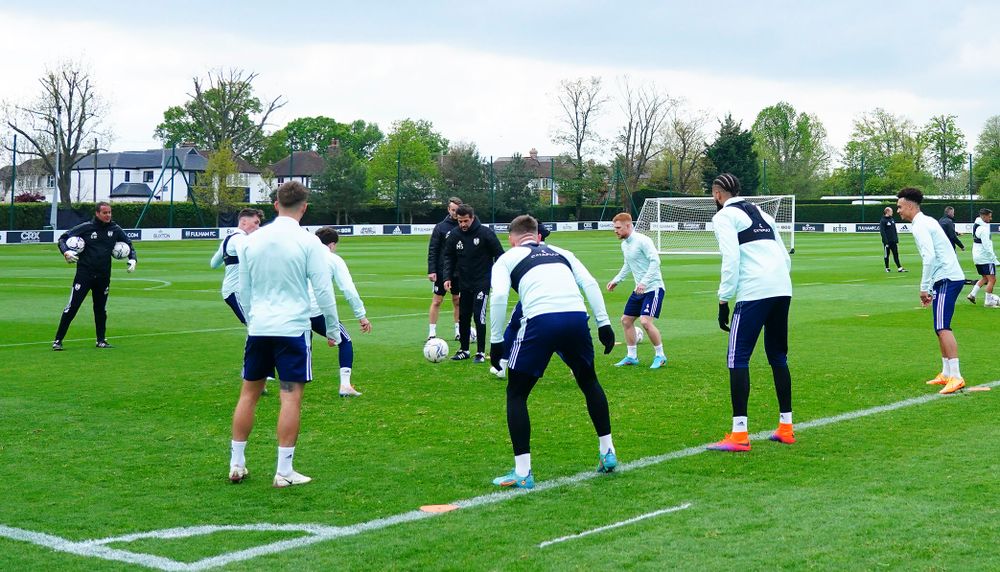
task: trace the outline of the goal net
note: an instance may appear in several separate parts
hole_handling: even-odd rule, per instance
[[[718,247],[711,220],[718,209],[712,196],[701,197],[663,197],[646,199],[636,222],[636,230],[650,237],[661,254],[718,254]],[[774,196],[742,196],[743,199],[758,206],[762,211],[774,218],[785,247],[794,253],[795,196],[791,195]]]

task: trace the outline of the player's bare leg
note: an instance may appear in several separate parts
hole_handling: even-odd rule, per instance
[[[655,318],[648,315],[644,315],[640,317],[640,323],[646,333],[648,338],[654,349],[654,357],[650,369],[658,369],[666,365],[667,360],[663,348],[662,337],[654,322]]]
[[[637,345],[635,331],[635,323],[636,317],[624,315],[621,318],[621,323],[623,327],[626,342],[627,356],[615,364],[616,367],[638,365],[637,350]]]
[[[231,482],[240,483],[248,475],[245,458],[245,448],[254,423],[255,409],[260,396],[265,388],[265,380],[258,380],[254,381],[244,380],[238,401],[233,413],[230,470],[229,477]]]

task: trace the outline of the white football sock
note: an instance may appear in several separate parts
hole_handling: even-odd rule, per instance
[[[293,472],[292,466],[295,448],[296,447],[282,447],[278,446],[278,451],[277,474],[287,476]]]
[[[347,389],[351,387],[351,378],[352,368],[346,367],[342,367],[340,370],[340,389]]]
[[[980,291],[981,287],[978,283],[974,285],[971,291],[971,296],[975,297],[978,292]]]
[[[662,344],[660,345],[654,346],[655,354],[656,356],[665,357],[665,355],[663,351],[663,346]]]
[[[740,417],[733,416],[732,432],[735,433],[744,432],[748,432],[748,417],[744,416]]]
[[[531,470],[531,457],[530,453],[519,455],[514,456],[515,463],[515,473],[521,477],[525,477],[529,475]]]
[[[627,357],[637,359],[637,346],[633,345],[634,346],[627,346]]]
[[[599,436],[599,454],[606,454],[609,450],[614,453],[615,451],[610,432],[608,435],[603,436]]]
[[[231,460],[230,465],[245,466],[245,449],[247,442],[245,441],[241,442],[233,440],[231,443]]]
[[[428,337],[436,337],[436,324],[431,324],[430,323],[428,332]]]
[[[455,331],[455,335],[460,335],[460,326],[458,322],[455,322],[454,327]]]
[[[942,375],[948,378],[951,374],[950,359],[942,357]]]
[[[951,373],[950,374],[951,377],[958,378],[962,377],[960,372],[959,365],[959,358],[953,358],[948,360],[950,362],[949,367]]]
[[[779,413],[779,423],[786,424],[792,424],[792,412],[785,413]]]

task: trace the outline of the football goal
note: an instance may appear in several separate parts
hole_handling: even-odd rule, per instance
[[[636,222],[636,230],[650,237],[661,254],[718,254],[718,248],[711,222],[712,216],[718,211],[712,196],[699,197],[663,197],[646,199]],[[745,200],[754,204],[775,219],[781,239],[789,252],[794,253],[795,196],[791,195],[776,195],[772,196],[743,196]]]

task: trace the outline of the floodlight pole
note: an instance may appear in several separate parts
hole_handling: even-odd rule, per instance
[[[489,180],[490,191],[491,211],[491,223],[495,223],[495,215],[496,211],[495,206],[495,181],[494,174],[493,157],[490,155]]]
[[[396,224],[400,224],[400,197],[401,175],[401,149],[397,149],[397,166],[396,189],[395,197],[396,209]]]
[[[61,117],[61,107],[57,98],[56,107],[56,123],[55,146],[54,187],[50,215],[50,226],[55,231],[57,224],[57,210],[59,190],[60,153]]]
[[[550,213],[549,222],[555,222],[555,214],[556,192],[555,187],[554,164],[554,158],[550,156]]]
[[[975,220],[974,214],[973,195],[973,176],[972,172],[973,164],[973,156],[970,152],[968,155],[969,159],[969,182],[968,184],[969,188],[970,210],[970,222]]]
[[[861,161],[861,170],[860,174],[861,192],[861,222],[864,223],[865,221],[865,175],[864,171],[865,163],[865,158],[862,154]]]
[[[98,156],[98,141],[96,137],[94,140],[94,157],[93,192],[93,199],[96,208],[97,198],[97,186]],[[109,198],[110,201],[110,195]]]
[[[17,153],[17,135],[15,133],[13,143],[12,166],[12,170],[10,192],[9,225],[9,230],[14,230],[15,217],[14,202],[16,187]]]

